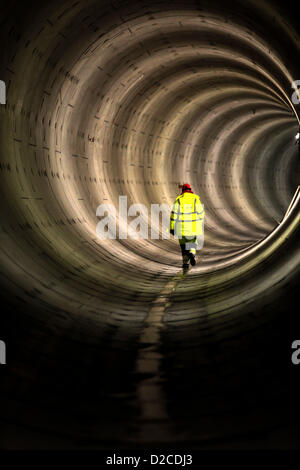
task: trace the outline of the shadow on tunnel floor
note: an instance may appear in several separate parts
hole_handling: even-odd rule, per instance
[[[166,414],[162,420],[141,417],[141,405],[137,396],[139,384],[154,374],[136,374],[135,365],[140,347],[137,340],[140,333],[140,325],[124,332],[122,324],[119,328],[106,328],[98,343],[92,342],[87,330],[83,335],[76,323],[57,333],[50,324],[37,322],[38,314],[29,306],[21,308],[15,304],[6,305],[7,330],[7,366],[1,366],[1,434],[2,448],[19,449],[84,449],[145,448],[168,446],[197,449],[298,449],[300,445],[300,432],[298,426],[300,415],[299,393],[300,379],[300,367],[291,362],[291,345],[300,326],[297,309],[274,308],[270,320],[239,335],[225,338],[216,331],[199,324],[188,342],[183,332],[171,326],[162,330],[159,346],[161,357],[159,377]],[[296,305],[297,291],[288,293],[288,306]]]

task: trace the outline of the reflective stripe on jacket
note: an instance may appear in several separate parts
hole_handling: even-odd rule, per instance
[[[203,224],[205,212],[202,204],[198,195],[189,192],[185,192],[177,197],[173,205],[170,218],[170,230],[174,230],[174,234],[179,237],[203,235]]]

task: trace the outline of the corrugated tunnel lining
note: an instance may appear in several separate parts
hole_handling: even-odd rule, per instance
[[[81,416],[90,416],[82,435],[99,438],[98,418],[107,404],[107,440],[119,418],[132,421],[128,439],[152,440],[154,430],[139,419],[147,408],[142,380],[158,380],[153,390],[158,404],[164,403],[164,419],[172,424],[158,433],[156,439],[190,439],[190,431],[176,428],[176,419],[191,419],[188,409],[177,415],[171,404],[179,399],[170,388],[189,358],[194,367],[191,381],[219,363],[208,354],[213,344],[224,349],[228,338],[238,338],[254,329],[260,331],[292,301],[299,261],[295,242],[299,223],[296,209],[269,241],[268,236],[279,224],[299,183],[299,164],[294,139],[299,123],[291,97],[291,84],[296,74],[294,59],[284,60],[284,45],[299,55],[299,40],[288,31],[279,14],[266,3],[243,6],[239,2],[220,7],[209,1],[196,8],[194,3],[151,4],[151,10],[144,3],[54,2],[50,5],[33,4],[4,13],[3,31],[10,43],[2,58],[3,79],[8,83],[7,105],[1,108],[2,237],[1,276],[4,297],[9,298],[18,327],[12,329],[20,348],[10,353],[17,365],[15,373],[20,389],[12,391],[12,382],[7,380],[2,393],[27,404],[27,412],[13,418],[9,406],[5,420],[29,424],[28,400],[32,393],[48,417],[50,407],[73,408],[82,395],[93,398],[90,403],[81,403]],[[119,195],[128,195],[128,203],[172,203],[178,193],[178,184],[188,180],[205,205],[205,244],[196,268],[169,293],[159,317],[163,323],[145,355],[138,349],[165,285],[172,285],[181,263],[178,243],[172,240],[130,240],[98,241],[96,234],[96,207],[103,202],[118,205]],[[90,414],[97,398],[89,388],[94,384],[103,401],[93,420]],[[204,390],[205,404],[216,378],[212,371]],[[77,391],[72,390],[77,360],[82,374]],[[98,359],[104,371],[101,381],[91,372]],[[61,432],[66,436],[78,435],[70,421]],[[204,440],[208,424],[204,421],[195,439]],[[142,375],[138,363],[150,364],[150,377]],[[37,416],[33,429],[49,428]],[[56,383],[51,397],[46,391],[52,376]],[[60,350],[66,361],[56,368]],[[70,391],[76,395],[67,407],[67,396]],[[213,428],[206,438],[220,436]],[[198,352],[197,360],[191,360],[193,348]],[[172,349],[182,351],[177,361]],[[205,406],[198,405],[202,419]],[[54,421],[50,434],[58,431]]]

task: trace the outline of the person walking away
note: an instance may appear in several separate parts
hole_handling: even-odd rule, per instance
[[[176,199],[173,205],[170,217],[170,233],[174,236],[178,237],[182,255],[183,265],[183,271],[186,272],[189,268],[189,262],[194,267],[196,263],[196,252],[199,246],[198,239],[202,239],[202,246],[203,244],[203,238],[204,214],[205,216],[204,208],[198,195],[194,194],[189,184],[184,184],[182,187],[182,192]]]

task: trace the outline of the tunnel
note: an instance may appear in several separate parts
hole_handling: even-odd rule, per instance
[[[4,3],[1,12],[1,79],[6,86],[6,102],[0,105],[1,131],[1,246],[0,281],[1,311],[0,338],[6,346],[6,364],[0,364],[1,449],[115,449],[165,447],[197,449],[287,449],[300,447],[299,367],[291,362],[292,342],[300,338],[299,303],[299,149],[294,140],[299,127],[299,97],[293,83],[299,79],[300,40],[297,8],[287,1],[242,0],[84,0],[13,1]],[[204,245],[197,255],[197,264],[183,276],[178,241],[172,236],[164,238],[162,224],[157,237],[98,237],[99,205],[120,206],[120,197],[126,197],[127,207],[141,203],[149,216],[152,204],[172,206],[183,183],[189,183],[205,207]],[[116,230],[123,233],[133,217],[129,215],[127,221],[117,215]]]

